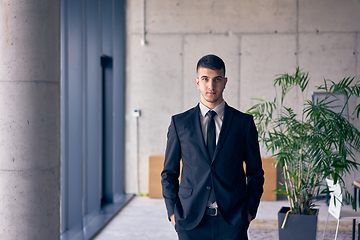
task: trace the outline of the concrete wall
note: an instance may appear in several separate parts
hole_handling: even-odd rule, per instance
[[[30,1],[10,0],[0,1],[0,227],[0,239],[60,239],[60,234],[60,72],[60,0],[34,0]]]
[[[348,76],[356,76],[360,74],[360,61],[359,57],[360,43],[360,0],[320,0],[316,1],[302,0],[217,0],[211,1],[201,0],[195,1],[191,0],[175,1],[147,0],[144,8],[142,0],[127,1],[127,58],[126,83],[126,192],[137,192],[136,167],[139,156],[140,187],[139,192],[148,193],[148,156],[153,155],[164,154],[167,130],[171,115],[181,112],[197,104],[200,97],[194,81],[196,74],[195,67],[199,58],[208,53],[213,53],[222,57],[226,64],[227,70],[228,84],[224,94],[226,102],[244,112],[254,104],[251,97],[274,97],[272,82],[275,75],[286,72],[293,73],[298,65],[305,71],[309,71],[312,79],[311,88],[322,83],[324,77],[336,81]],[[137,125],[132,113],[135,108],[141,109],[142,113],[138,124],[139,142],[137,150],[136,129]],[[302,96],[294,94],[290,100],[295,105],[299,105]],[[144,26],[146,31],[146,46],[141,45]]]

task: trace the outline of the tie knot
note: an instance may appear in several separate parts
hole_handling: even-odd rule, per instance
[[[216,114],[216,112],[211,110],[209,110],[207,114],[208,114],[208,116],[212,119]]]

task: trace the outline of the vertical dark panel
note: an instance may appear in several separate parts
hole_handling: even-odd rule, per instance
[[[85,187],[85,215],[94,215],[99,214],[100,210],[100,175],[101,145],[101,101],[101,87],[100,54],[100,41],[99,0],[87,0],[85,6],[85,39],[85,46],[86,56],[85,60],[86,68],[86,87],[85,91],[86,95],[85,99],[86,115],[85,119],[86,125],[86,131],[85,138],[86,142],[85,149],[86,156]]]
[[[91,239],[134,195],[124,195],[124,169],[123,165],[124,151],[124,67],[125,63],[124,30],[124,0],[61,0],[61,164],[61,239]]]
[[[114,136],[113,129],[113,61],[112,63],[113,55],[112,11],[112,0],[101,0],[101,33],[102,41],[101,50],[106,60],[106,64],[102,66],[104,71],[103,78],[103,145],[102,178],[102,203],[104,204],[113,202],[114,192],[114,188],[113,181],[114,177],[113,146],[114,142],[113,141]]]
[[[65,107],[67,111],[65,112],[66,116],[65,120],[67,125],[67,128],[65,134],[67,137],[65,145],[67,167],[65,170],[67,173],[69,183],[67,187],[68,200],[68,228],[75,230],[79,228],[82,229],[82,219],[83,215],[82,210],[82,157],[83,146],[82,142],[83,132],[82,110],[83,102],[83,85],[82,78],[83,61],[82,57],[83,55],[82,48],[83,44],[82,39],[82,0],[68,0],[66,9],[68,22],[71,23],[66,26],[67,36],[67,47],[65,50],[65,54],[67,58],[67,62],[66,67],[68,71],[67,76],[65,80],[67,88],[65,89],[67,101]]]
[[[67,137],[66,130],[68,125],[66,119],[67,105],[67,96],[66,92],[67,86],[66,81],[68,72],[66,67],[68,63],[66,51],[67,49],[67,25],[68,25],[66,8],[67,10],[67,1],[63,0],[61,2],[61,91],[61,124],[60,128],[61,136],[61,211],[60,215],[61,217],[61,233],[65,232],[68,228],[68,191],[67,193],[68,185],[68,173],[67,171],[68,165],[66,160],[68,157],[66,149]]]
[[[113,57],[113,8],[113,3],[112,5],[113,0],[101,0],[101,20],[102,42],[101,49],[103,54],[108,56]]]
[[[124,119],[125,113],[125,43],[125,21],[124,0],[115,0],[113,8],[114,14],[114,23],[113,27],[114,39],[113,50],[114,58],[114,79],[114,147],[114,165],[115,177],[114,175],[115,194],[118,195],[124,194],[124,151],[125,143],[124,139],[125,133],[124,129],[125,125]]]
[[[113,116],[113,103],[112,98],[113,80],[113,61],[112,57],[105,55],[101,55],[102,75],[102,111],[102,121],[103,125],[102,130],[103,135],[102,138],[103,142],[102,147],[102,174],[101,182],[102,180],[102,198],[101,200],[103,205],[109,203],[113,202],[113,143],[113,126],[112,122]]]

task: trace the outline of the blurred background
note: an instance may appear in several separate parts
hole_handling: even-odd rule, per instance
[[[223,97],[228,104],[244,112],[254,104],[253,97],[274,98],[273,80],[277,74],[294,73],[297,66],[311,75],[310,89],[314,91],[326,78],[337,82],[346,77],[355,77],[360,75],[360,0],[354,0],[186,0],[52,0],[12,1],[0,1],[0,54],[2,61],[0,68],[0,93],[2,99],[0,121],[1,133],[0,158],[10,160],[0,163],[3,203],[0,212],[3,217],[0,223],[4,227],[3,240],[27,232],[18,229],[33,229],[33,236],[51,236],[45,239],[57,239],[56,230],[60,227],[63,239],[71,239],[83,230],[90,237],[95,231],[91,224],[108,221],[133,195],[149,193],[149,156],[164,156],[167,130],[171,116],[195,106],[201,98],[195,84],[197,62],[204,54],[216,54],[225,61],[228,81]],[[301,94],[296,92],[286,102],[299,111],[303,101]],[[360,103],[360,99],[350,99],[349,114]],[[360,173],[356,172],[346,178],[351,193],[352,182]],[[12,223],[23,218],[27,216],[16,229]],[[32,206],[27,215],[20,206]],[[24,199],[20,205],[13,199]],[[270,156],[262,150],[262,157]],[[24,173],[26,177],[20,177],[19,172]],[[354,122],[359,129],[360,122]],[[312,91],[306,98],[311,99]],[[46,222],[51,227],[43,227]],[[51,124],[45,122],[52,118]]]

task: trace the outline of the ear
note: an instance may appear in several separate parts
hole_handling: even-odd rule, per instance
[[[199,78],[195,78],[195,82],[197,86],[198,90],[199,88]]]
[[[228,80],[226,76],[224,79],[224,89],[225,89],[227,82],[227,81]]]

